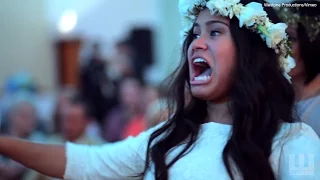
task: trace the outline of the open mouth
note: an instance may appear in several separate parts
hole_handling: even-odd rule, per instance
[[[205,59],[201,58],[196,58],[195,60],[194,58],[193,65],[194,73],[194,77],[193,81],[196,82],[206,82],[210,80],[211,78],[212,69],[211,68]]]

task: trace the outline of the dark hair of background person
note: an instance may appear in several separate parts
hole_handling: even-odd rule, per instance
[[[297,39],[291,39],[292,41],[297,40],[299,43],[299,48],[301,59],[303,60],[305,68],[306,77],[305,84],[309,84],[320,72],[320,55],[319,51],[320,45],[320,33],[318,33],[315,40],[313,41],[310,40],[306,27],[301,23],[298,23],[297,32]],[[317,4],[317,6],[315,7],[307,7],[291,8],[287,8],[290,10],[295,13],[297,13],[301,16],[309,16],[310,18],[315,17],[316,17],[320,18],[320,2],[318,1],[305,1],[299,0],[301,1],[293,1],[292,3],[302,4],[305,3],[313,4]],[[320,19],[318,19],[318,22],[320,22]]]

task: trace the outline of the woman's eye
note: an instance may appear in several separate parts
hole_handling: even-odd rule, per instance
[[[210,36],[217,36],[221,34],[220,32],[215,30],[216,31],[211,31],[210,34]],[[200,34],[195,33],[192,35],[193,39],[198,39],[200,36]]]
[[[192,35],[193,39],[197,39],[201,36],[198,34],[194,34]]]
[[[212,36],[216,36],[220,34],[220,32],[218,31],[211,31],[210,35]]]

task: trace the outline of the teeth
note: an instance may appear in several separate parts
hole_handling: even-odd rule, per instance
[[[211,78],[209,77],[211,76],[199,76],[194,78],[196,79],[194,80],[199,81],[205,81]]]
[[[203,58],[197,58],[192,62],[195,63],[204,63],[202,62],[207,63]]]

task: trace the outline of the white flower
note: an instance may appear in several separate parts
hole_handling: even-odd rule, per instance
[[[229,18],[232,18],[234,15],[238,17],[240,14],[240,13],[243,9],[243,5],[241,4],[237,4],[233,6],[229,13]]]
[[[245,25],[248,27],[249,27],[255,24],[256,21],[261,20],[261,19],[266,17],[267,15],[267,14],[263,9],[262,5],[260,3],[252,2],[243,7],[243,8],[239,14],[238,15],[236,14],[239,20],[239,25],[241,28],[244,24]]]
[[[178,4],[180,14],[182,15],[182,27],[185,31],[187,28],[187,31],[190,30],[193,25],[194,21],[195,21],[196,17],[193,12],[196,5],[200,5],[204,6],[206,2],[205,0],[179,0],[179,6]]]
[[[191,14],[195,7],[196,6],[200,6],[204,7],[206,3],[206,0],[179,0],[179,2],[178,6],[180,14],[185,15],[183,16],[187,16]]]
[[[238,3],[241,1],[239,0],[224,0],[228,3],[228,7],[225,9],[227,9],[226,16],[230,16],[229,17],[231,20],[235,14],[239,14],[241,12],[243,5]]]
[[[233,5],[237,4],[241,1],[239,0],[225,0],[227,1]]]
[[[220,7],[219,4],[223,4],[223,1],[219,0],[215,1],[209,1],[206,3],[206,7],[210,10],[210,12],[212,15],[220,11],[219,10],[218,8]]]
[[[265,12],[261,3],[253,2],[250,3],[245,6],[246,7],[251,8],[256,10],[257,11],[258,11],[263,14],[266,14],[266,12]]]
[[[268,28],[272,26],[274,24],[270,22],[269,18],[266,18],[265,21],[265,27]]]
[[[291,83],[291,78],[288,73],[283,73],[284,77]]]
[[[287,53],[287,46],[286,48],[285,43],[280,43],[279,47],[281,52],[286,53]]]
[[[207,3],[206,0],[196,0],[196,4],[201,6],[204,7],[205,7],[206,3]]]
[[[239,0],[211,0],[206,3],[206,7],[210,10],[211,14],[213,14],[217,12],[222,15],[225,16],[229,16],[229,18],[232,18],[234,14],[233,11],[232,6],[236,5],[241,1]]]
[[[265,41],[266,37],[266,35],[261,33],[262,34],[259,34],[261,38]]]
[[[290,56],[289,56],[286,58],[285,59],[282,55],[280,58],[280,61],[284,61],[285,62],[281,65],[284,67],[282,67],[284,71],[283,74],[288,80],[291,84],[291,78],[288,74],[291,70],[292,69],[294,68],[296,64],[294,59]]]
[[[213,14],[217,12],[223,16],[228,16],[229,10],[233,4],[232,3],[230,0],[229,1],[221,0],[211,0],[206,3],[206,7],[210,10],[211,14]]]
[[[276,48],[276,47],[283,39],[287,38],[286,30],[287,26],[285,23],[277,23],[272,25],[267,29],[268,33],[268,35],[266,37],[266,42],[268,46],[268,47],[272,48]]]
[[[291,70],[292,69],[296,66],[295,59],[294,60],[291,56],[287,56],[285,64],[286,64],[285,69],[284,67],[285,71],[285,72],[289,73]]]

